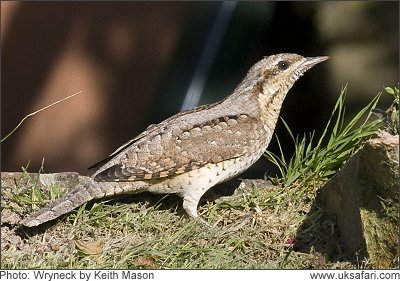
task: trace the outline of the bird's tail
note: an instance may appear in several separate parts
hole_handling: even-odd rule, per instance
[[[121,186],[118,182],[96,182],[91,177],[79,183],[73,190],[62,197],[52,202],[48,205],[30,215],[21,222],[21,224],[27,227],[32,227],[37,226],[45,222],[50,221],[60,216],[69,212],[83,204],[93,199],[107,197],[113,195],[133,192],[139,188],[132,185]]]

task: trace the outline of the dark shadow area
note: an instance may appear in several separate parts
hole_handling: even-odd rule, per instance
[[[365,245],[360,247],[358,251],[354,252],[349,252],[348,248],[344,245],[340,232],[337,226],[336,218],[329,214],[324,208],[324,200],[320,189],[312,205],[303,222],[297,230],[293,247],[295,251],[306,253],[315,252],[320,253],[324,256],[331,262],[340,262],[347,261],[358,267],[362,261],[366,258],[366,254]],[[357,240],[357,244],[361,245],[364,240],[362,237],[355,237]],[[359,222],[361,225],[361,220]]]
[[[184,16],[185,3],[168,3],[129,2],[121,3],[102,2],[90,3],[35,3],[21,2],[13,16],[2,45],[2,137],[10,132],[23,117],[37,109],[35,105],[42,99],[44,89],[59,65],[60,58],[67,52],[68,46],[77,46],[74,52],[78,51],[101,72],[106,75],[106,80],[94,72],[93,77],[99,85],[104,84],[101,93],[94,93],[101,102],[107,105],[102,116],[96,117],[103,122],[87,126],[87,130],[98,130],[96,139],[105,146],[104,154],[96,155],[95,159],[101,159],[121,144],[140,133],[148,125],[144,118],[150,110],[150,105],[155,96],[155,91],[160,72],[168,59],[168,54],[175,44],[174,39],[179,36],[179,29]],[[83,142],[89,141],[72,134],[67,138],[71,151],[64,143],[58,152],[49,153],[45,151],[57,144],[55,140],[42,147],[42,155],[47,158],[45,165],[47,171],[62,171],[66,170],[84,172],[85,167],[90,166],[91,162],[82,163],[75,149]],[[40,169],[40,159],[29,159],[31,155],[26,155],[26,160],[19,164],[15,152],[19,150],[18,140],[26,138],[26,126],[22,126],[13,136],[2,144],[2,170],[18,171],[30,161],[29,169],[33,171]],[[48,130],[50,138],[61,130],[72,130],[76,125],[62,127],[54,122]],[[61,114],[74,115],[80,112],[62,112],[62,105],[53,109]],[[79,87],[76,82],[65,80],[66,88]],[[94,89],[80,88],[87,96]],[[87,104],[89,110],[98,103]],[[65,96],[69,93],[65,90]]]
[[[60,3],[52,3],[44,5],[21,5],[12,20],[7,35],[3,40],[1,56],[2,71],[1,76],[1,106],[2,116],[1,131],[3,137],[13,129],[18,123],[29,111],[35,101],[37,93],[42,89],[56,58],[60,53],[64,44],[65,44],[73,23],[79,12],[74,6],[68,4],[60,6]],[[9,158],[15,148],[7,143],[2,144],[2,166],[4,167],[4,159]],[[41,40],[38,40],[38,35],[40,35]],[[18,36],[18,34],[24,34],[24,36]],[[7,149],[3,149],[4,144]],[[18,108],[14,107],[18,104]]]

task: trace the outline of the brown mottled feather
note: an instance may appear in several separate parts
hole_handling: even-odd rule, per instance
[[[262,137],[256,132],[260,130],[260,122],[246,115],[235,115],[233,116],[224,116],[198,124],[188,126],[184,129],[171,128],[165,127],[162,133],[158,133],[144,142],[136,140],[145,139],[147,134],[142,134],[142,138],[137,138],[127,144],[131,148],[124,153],[125,155],[121,162],[108,168],[96,175],[95,179],[99,181],[131,181],[157,179],[180,174],[202,167],[209,163],[218,163],[225,160],[238,157],[248,152],[251,147],[251,143],[255,143],[257,138]],[[117,149],[117,153],[121,151]]]

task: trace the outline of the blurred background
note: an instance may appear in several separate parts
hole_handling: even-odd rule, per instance
[[[24,2],[7,2],[1,1],[1,134],[3,139],[27,114],[78,91],[83,93],[27,119],[19,129],[1,144],[1,171],[21,171],[21,167],[28,167],[28,171],[37,172],[43,164],[43,172],[76,171],[85,175],[89,166],[104,158],[121,145],[141,132],[150,124],[159,122],[184,109],[220,100],[232,92],[251,66],[264,56],[277,53],[292,52],[307,56],[329,55],[331,59],[312,69],[294,85],[284,103],[281,115],[296,134],[315,130],[320,134],[329,117],[342,86],[348,84],[347,113],[351,117],[385,87],[397,85],[399,78],[399,3],[378,1],[258,2]],[[265,173],[274,174],[274,167],[261,158],[243,177],[263,177]],[[280,120],[276,130],[288,156],[293,150],[291,141]],[[391,103],[389,96],[383,94],[379,107],[385,110]],[[275,137],[268,149],[278,152]]]

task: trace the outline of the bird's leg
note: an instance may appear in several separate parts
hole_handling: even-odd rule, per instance
[[[183,199],[183,207],[189,216],[198,221],[204,225],[211,228],[212,226],[198,215],[197,208],[199,201],[202,195],[202,193],[200,197],[198,196],[193,196],[193,194],[189,194],[191,195],[186,195]]]

